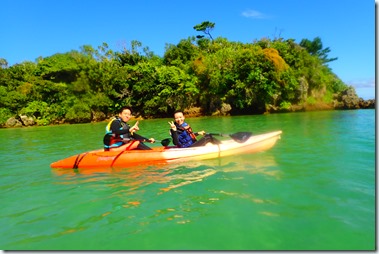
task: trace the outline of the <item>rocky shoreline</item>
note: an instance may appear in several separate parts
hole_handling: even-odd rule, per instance
[[[284,110],[274,106],[270,105],[265,114],[275,113],[298,112],[312,111],[335,110],[345,110],[368,109],[375,109],[375,99],[365,100],[361,98],[356,99],[355,96],[347,96],[343,98],[337,98],[331,103],[323,103],[321,102],[309,104],[305,103],[300,105],[293,105],[287,109]],[[8,119],[3,127],[4,128],[27,127],[36,125],[36,118],[24,115],[19,115],[21,116],[13,117]],[[184,110],[187,117],[198,117],[203,116],[201,109],[202,108],[195,107]],[[221,108],[212,114],[214,116],[226,116],[230,115],[231,108],[229,104],[224,104]],[[104,119],[98,119],[91,122],[99,122],[107,120],[105,116]],[[62,124],[62,123],[51,124],[53,125]]]

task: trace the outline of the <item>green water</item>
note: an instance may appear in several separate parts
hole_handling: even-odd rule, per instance
[[[207,117],[187,119],[195,131],[203,129],[208,132],[234,133],[240,131],[251,131],[258,134],[278,130],[283,130],[282,137],[272,149],[262,153],[196,162],[190,162],[166,166],[135,167],[94,173],[52,170],[49,166],[54,161],[82,152],[100,148],[106,123],[7,129],[0,129],[1,152],[0,169],[1,212],[0,221],[0,249],[7,250],[376,250],[375,147],[375,110],[355,110],[230,117]],[[158,139],[168,138],[168,119],[140,120],[140,134]]]

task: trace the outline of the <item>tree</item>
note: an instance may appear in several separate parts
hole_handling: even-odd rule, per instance
[[[313,41],[311,41],[307,39],[303,39],[300,43],[299,45],[303,47],[312,55],[319,57],[322,61],[324,63],[325,63],[337,60],[339,58],[329,58],[328,60],[328,54],[331,51],[328,46],[327,48],[323,49],[323,46],[320,37],[316,37]]]
[[[134,40],[132,41],[131,42],[131,48],[129,51],[125,46],[124,48],[122,52],[123,53],[117,53],[116,55],[121,65],[137,65],[138,63],[143,61],[147,59],[147,57],[142,55],[138,50],[142,47],[142,43],[138,41]],[[150,52],[149,53],[148,48],[144,48],[143,50],[145,54],[149,56]]]
[[[210,38],[213,42],[213,38],[210,33],[213,29],[215,27],[215,23],[209,22],[210,21],[205,21],[193,27],[196,31],[201,31],[210,37]],[[196,37],[200,39],[204,37],[205,36],[198,36]]]
[[[8,66],[8,63],[6,59],[2,58],[0,58],[0,69],[5,68],[9,67]]]
[[[51,80],[55,82],[63,82],[68,83],[72,82],[76,80],[76,76],[79,71],[78,64],[75,56],[80,53],[76,51],[72,51],[65,54],[59,53],[55,54],[49,57],[44,58],[39,60],[37,66],[35,73],[36,75],[41,77],[46,80]]]
[[[233,42],[221,37],[213,39],[210,33],[215,26],[213,22],[205,21],[193,28],[198,31],[202,31],[207,36],[193,36],[180,40],[177,45],[168,44],[163,57],[155,55],[137,41],[132,41],[129,49],[124,48],[119,52],[112,52],[105,43],[96,48],[88,45],[82,46],[80,51],[73,51],[44,58],[40,57],[36,62],[25,62],[8,67],[5,59],[0,59],[0,125],[11,115],[17,115],[23,112],[36,116],[38,125],[42,124],[68,122],[75,123],[95,121],[107,117],[122,105],[133,105],[136,116],[151,117],[171,117],[173,110],[200,107],[202,112],[210,115],[218,111],[225,105],[231,106],[230,114],[254,114],[279,110],[289,110],[291,106],[310,101],[323,101],[330,103],[348,87],[324,64],[338,58],[328,58],[329,48],[323,49],[321,39],[317,37],[312,41],[305,39],[299,45],[292,39],[285,40],[281,38],[272,40],[266,38],[251,43]]]
[[[193,39],[191,38],[187,38],[189,39],[182,39],[177,45],[167,44],[166,45],[166,49],[163,60],[164,64],[169,65],[174,65],[179,66],[180,64],[184,64],[192,60],[193,60],[193,58],[197,56],[197,50],[196,46],[192,43]]]

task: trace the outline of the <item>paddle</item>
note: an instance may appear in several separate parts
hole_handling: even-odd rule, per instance
[[[120,138],[115,141],[125,141],[127,142],[135,140],[137,141],[144,142],[150,142],[150,140],[139,136],[139,138]],[[157,140],[155,140],[155,142],[159,142],[163,145],[161,146],[168,146],[171,141],[171,139],[170,138],[166,138],[161,141]],[[106,134],[104,137],[104,144],[106,144],[110,143],[110,141],[109,139],[111,138],[112,134]]]
[[[161,140],[155,140],[155,142],[159,142],[163,145],[161,146],[168,146],[171,141],[171,139],[169,138],[167,138],[160,141]],[[121,139],[121,141],[135,141],[146,142],[150,142],[150,140],[148,139],[135,139],[123,138],[125,139]]]
[[[252,135],[252,133],[250,132],[236,132],[238,133],[231,134],[213,133],[208,133],[211,135],[216,135],[224,137],[227,136],[231,137],[233,140],[239,143],[243,143],[247,141]]]

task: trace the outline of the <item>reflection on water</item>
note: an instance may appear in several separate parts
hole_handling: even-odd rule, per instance
[[[188,173],[182,174],[176,174],[169,176],[166,177],[167,182],[169,186],[165,188],[161,188],[161,190],[166,191],[180,187],[197,182],[202,181],[203,179],[216,173],[215,169],[208,168],[208,169],[201,170],[197,171],[192,171]]]
[[[158,189],[164,192],[201,181],[208,177],[220,172],[229,173],[239,171],[244,171],[250,174],[262,174],[273,178],[277,180],[281,179],[281,172],[277,168],[277,164],[273,155],[263,153],[256,154],[248,154],[223,158],[209,160],[178,163],[174,164],[151,166],[138,166],[130,168],[113,168],[91,169],[53,169],[52,172],[56,175],[58,184],[75,184],[102,181],[110,182],[109,187],[121,186],[128,187],[128,192],[130,193],[145,186],[153,184],[164,184],[165,186]],[[227,178],[227,175],[222,176]]]
[[[280,180],[280,174],[277,169],[277,163],[272,155],[263,153],[254,155],[242,155],[226,158],[161,165],[135,167],[126,169],[118,168],[111,168],[93,171],[86,169],[71,170],[53,169],[56,184],[69,186],[71,185],[84,187],[85,189],[108,190],[109,194],[102,197],[96,197],[90,198],[91,202],[99,203],[110,202],[117,198],[117,205],[97,215],[99,219],[108,217],[123,208],[132,212],[125,215],[133,226],[130,233],[134,234],[142,232],[141,227],[147,227],[152,223],[172,222],[176,224],[186,224],[197,220],[205,215],[210,206],[223,204],[227,200],[237,199],[247,203],[272,205],[276,202],[251,194],[248,190],[241,189],[237,192],[232,192],[228,190],[230,186],[239,185],[242,179],[251,175],[259,175],[276,180]],[[185,199],[180,201],[179,206],[175,200],[183,195],[183,191],[193,191],[199,195],[191,198],[184,195]],[[140,217],[135,214],[134,209],[139,209],[146,217]],[[268,211],[261,212],[268,216],[276,216]],[[206,180],[214,181],[201,185],[197,184]],[[216,189],[202,189],[210,184]],[[239,171],[244,174],[235,174]],[[150,206],[155,208],[149,211]],[[159,198],[163,202],[159,204]]]

